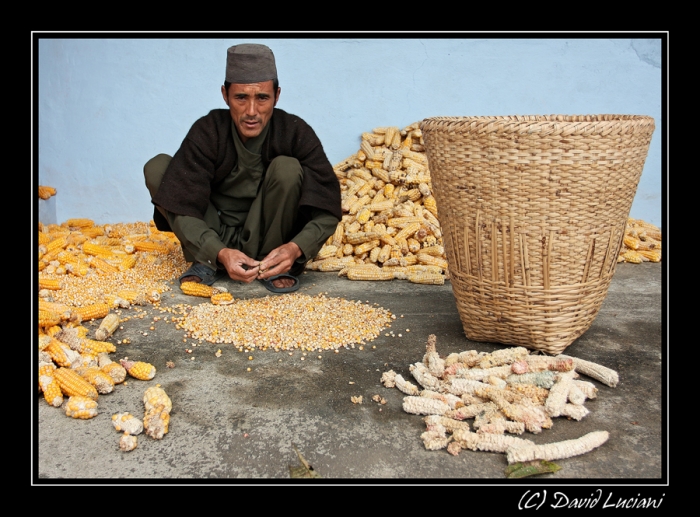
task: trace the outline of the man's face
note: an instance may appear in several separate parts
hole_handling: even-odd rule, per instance
[[[222,85],[222,93],[224,100],[228,106],[233,121],[242,142],[246,142],[249,138],[253,138],[259,135],[269,121],[279,97],[281,88],[277,87],[277,92],[273,92],[273,80],[259,83],[241,84],[232,83],[227,91]]]

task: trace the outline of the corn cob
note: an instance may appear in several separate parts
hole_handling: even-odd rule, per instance
[[[119,363],[114,361],[110,358],[108,353],[105,352],[97,354],[98,367],[112,378],[115,384],[121,384],[126,378],[127,373],[125,368]]]
[[[39,198],[44,199],[42,200],[47,200],[51,197],[56,194],[56,190],[54,187],[46,186],[40,186],[42,185],[38,186],[38,192]]]
[[[648,260],[652,262],[661,262],[661,249],[646,250],[640,249],[636,251],[637,253]]]
[[[39,371],[39,386],[47,403],[52,406],[59,407],[63,402],[63,393],[61,392],[60,385],[53,375],[56,367],[53,363],[44,362],[40,362]]]
[[[120,321],[119,317],[116,313],[110,312],[104,317],[95,333],[95,338],[99,341],[103,341],[110,337],[116,330],[118,328]]]
[[[338,250],[338,247],[334,245],[326,245],[324,244],[319,251],[314,260],[322,260],[326,258],[335,257]]]
[[[79,322],[105,318],[109,312],[110,308],[108,304],[103,302],[99,302],[81,307],[74,307],[71,316],[71,321]]]
[[[219,292],[211,295],[211,303],[215,305],[227,305],[233,303],[234,299],[230,292]]]
[[[115,429],[120,432],[124,432],[134,436],[140,434],[143,430],[144,427],[142,421],[127,412],[122,413],[117,413],[112,416],[112,423]]]
[[[362,254],[367,253],[380,245],[380,239],[374,239],[355,246],[354,253],[357,256],[364,255]]]
[[[219,292],[219,290],[213,287],[203,284],[199,282],[182,282],[180,286],[182,292],[187,295],[192,296],[204,297],[211,298],[211,296]]]
[[[146,298],[145,294],[136,290],[130,289],[124,289],[117,292],[117,297],[129,303],[129,304],[142,305],[146,303]]]
[[[99,394],[105,394],[110,393],[113,391],[115,384],[114,380],[106,373],[96,366],[92,366],[90,367],[81,367],[75,368],[75,371],[95,388]]]
[[[347,269],[347,277],[351,280],[373,280],[377,281],[382,280],[393,280],[394,276],[394,273],[390,271],[386,271],[382,268],[376,266],[372,267],[368,265],[364,265],[362,266],[352,267]]]
[[[634,263],[638,264],[643,262],[642,255],[638,252],[634,250],[628,249],[630,250],[625,251],[621,254],[621,258],[626,262]]]
[[[167,254],[168,250],[167,246],[161,243],[150,241],[140,241],[134,243],[134,249],[137,251],[152,253],[158,253]]]
[[[70,367],[72,363],[77,357],[77,352],[72,351],[68,346],[53,338],[51,339],[44,349],[51,357],[54,363],[62,367]]]
[[[417,262],[421,264],[438,266],[444,270],[448,268],[447,260],[440,257],[434,256],[421,252],[416,255]]]
[[[375,231],[368,232],[355,232],[347,233],[345,237],[346,242],[354,246],[368,242],[380,238],[381,234]]]
[[[407,280],[413,283],[425,284],[436,285],[444,285],[445,278],[442,274],[436,273],[417,272],[415,273],[411,273],[406,276]]]
[[[62,320],[62,316],[58,313],[53,311],[45,310],[40,308],[38,312],[38,324],[40,328],[51,327],[57,325],[59,325]]]
[[[81,233],[82,236],[88,239],[91,239],[105,235],[105,230],[103,226],[94,226],[89,228],[82,228]]]
[[[131,361],[126,358],[120,360],[120,364],[124,367],[129,375],[140,380],[150,380],[154,378],[156,372],[156,368],[152,364],[140,361]]]
[[[65,227],[74,228],[88,228],[92,227],[96,224],[93,220],[86,218],[72,218],[65,221],[61,226]]]
[[[131,305],[129,301],[122,298],[115,294],[105,294],[103,299],[104,303],[107,303],[110,308],[130,308]]]
[[[119,273],[119,268],[113,265],[106,261],[102,258],[97,256],[93,256],[89,263],[98,273],[103,274],[114,274]]]
[[[67,416],[78,419],[89,419],[94,417],[98,414],[97,409],[97,400],[92,398],[78,395],[74,395],[70,396],[65,406],[65,412]]]
[[[102,257],[111,257],[113,254],[113,250],[107,247],[96,244],[89,242],[84,242],[82,246],[82,250],[85,254],[93,256]]]
[[[58,279],[50,279],[39,276],[38,285],[39,289],[58,290],[63,289],[63,283]]]
[[[104,352],[109,353],[116,352],[116,346],[109,342],[85,338],[80,339],[80,347],[78,352],[87,354],[96,355]]]
[[[162,439],[164,435],[168,432],[170,416],[170,412],[172,408],[172,402],[160,385],[156,385],[149,388],[145,391],[143,400],[145,408],[144,422],[144,427],[147,435],[156,439]]]
[[[98,395],[96,388],[83,378],[74,370],[61,366],[54,371],[54,377],[58,382],[64,395],[70,397],[77,395],[89,398],[97,401]]]

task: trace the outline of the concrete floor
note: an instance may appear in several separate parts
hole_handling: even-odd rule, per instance
[[[160,321],[152,332],[153,316],[163,316],[153,307],[144,307],[146,317],[125,322],[112,338],[132,340],[130,344],[119,344],[113,359],[125,357],[150,362],[158,369],[153,381],[131,380],[99,398],[99,415],[89,420],[74,420],[36,395],[34,422],[33,479],[38,484],[118,481],[138,483],[179,482],[310,482],[290,479],[290,466],[300,465],[294,445],[324,482],[337,483],[469,483],[504,483],[507,461],[504,453],[465,450],[455,457],[445,450],[427,451],[420,436],[426,429],[423,417],[402,410],[403,392],[381,385],[382,373],[391,369],[412,381],[408,366],[423,359],[427,337],[435,333],[440,356],[467,350],[494,351],[503,346],[466,339],[449,282],[442,286],[415,285],[406,281],[362,282],[338,278],[335,273],[307,272],[303,275],[300,293],[358,300],[379,305],[397,315],[393,337],[382,334],[363,348],[308,354],[266,351],[239,353],[232,346],[198,342],[193,354],[185,353],[184,332]],[[620,384],[613,388],[595,381],[599,395],[585,404],[591,413],[580,421],[557,418],[551,428],[521,436],[537,443],[549,443],[578,437],[600,429],[611,433],[608,442],[588,453],[557,461],[560,471],[529,478],[525,482],[665,485],[666,481],[667,386],[664,269],[660,263],[621,264],[617,268],[601,310],[590,328],[563,353],[617,370]],[[173,401],[170,430],[161,441],[140,434],[137,449],[125,453],[118,448],[120,434],[111,426],[111,415],[121,411],[143,416],[142,396],[146,387],[160,383]],[[253,298],[270,294],[257,282],[244,286],[225,279],[216,283],[227,287],[237,297]],[[197,304],[201,300],[183,295],[174,286],[172,295],[163,296],[162,305]],[[370,400],[376,393],[387,400],[383,405]],[[363,404],[353,404],[350,397],[362,395]],[[166,361],[174,361],[175,368],[166,368]],[[410,331],[396,337],[405,325]]]

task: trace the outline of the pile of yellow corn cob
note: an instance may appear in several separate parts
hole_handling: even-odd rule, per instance
[[[652,224],[639,219],[628,218],[622,245],[618,258],[618,262],[640,263],[649,261],[654,262],[660,262],[662,254],[662,247],[661,243],[662,237],[660,229],[656,226]]]
[[[419,123],[414,123],[402,129],[395,127],[379,127],[361,135],[360,150],[333,167],[340,182],[343,216],[334,234],[328,239],[315,258],[306,265],[308,269],[323,271],[336,271],[352,280],[390,280],[396,278],[418,283],[443,284],[447,270],[447,263],[426,154]]]

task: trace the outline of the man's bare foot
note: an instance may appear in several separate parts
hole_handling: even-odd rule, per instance
[[[293,279],[289,278],[279,278],[274,280],[273,279],[272,284],[277,288],[284,288],[291,287],[295,282]]]
[[[180,282],[181,284],[184,282],[192,282],[201,283],[201,278],[197,276],[188,276],[183,278],[182,278]]]

